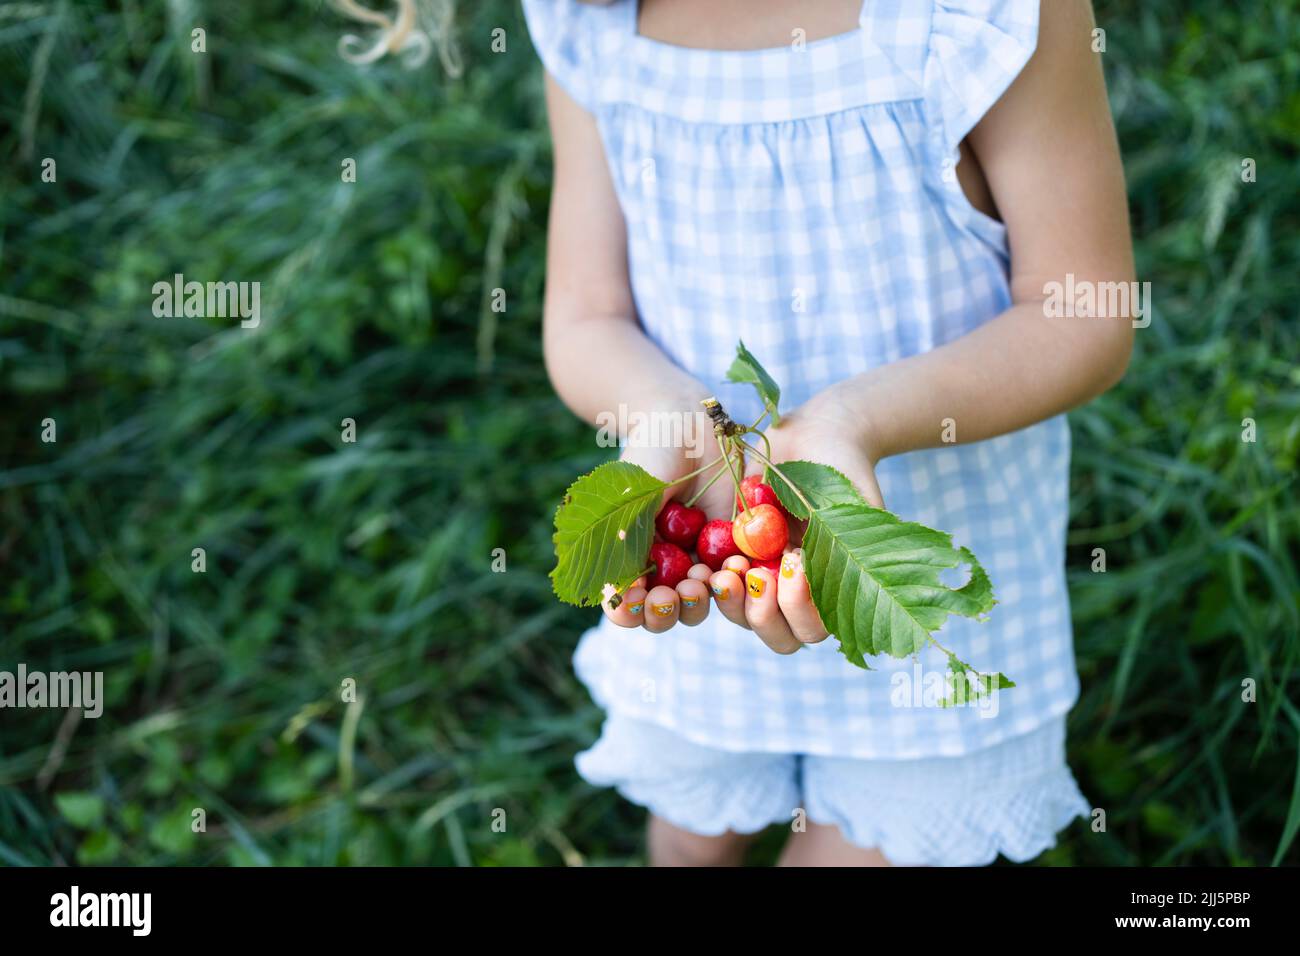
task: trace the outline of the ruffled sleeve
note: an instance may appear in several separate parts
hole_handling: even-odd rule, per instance
[[[929,51],[925,66],[924,95],[928,121],[944,156],[951,157],[967,134],[1004,93],[1032,56],[1037,44],[1040,0],[936,0],[932,13]]]
[[[602,5],[583,4],[573,0],[523,0],[524,15],[533,44],[546,69],[563,89],[582,107],[590,111],[596,103],[598,72],[596,64],[597,31],[602,25],[601,17],[607,17],[607,8]]]

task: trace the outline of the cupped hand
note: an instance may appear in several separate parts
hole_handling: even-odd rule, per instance
[[[782,557],[779,573],[763,567],[725,569],[712,576],[710,583],[720,610],[731,622],[752,629],[771,650],[788,655],[803,645],[822,641],[829,635],[813,602],[804,568],[802,549],[798,547],[805,526],[792,520],[791,545]],[[804,460],[834,466],[853,482],[868,502],[877,507],[884,507],[875,475],[873,458],[859,419],[838,403],[832,392],[822,394],[766,431],[767,442],[753,435],[748,438],[778,466],[785,461]],[[746,474],[761,474],[766,466],[755,456],[749,456]]]
[[[653,633],[663,633],[679,622],[692,626],[708,618],[710,593],[722,614],[733,623],[754,631],[767,647],[777,653],[790,654],[804,645],[822,641],[829,635],[812,600],[799,546],[803,530],[802,523],[791,521],[791,543],[780,559],[779,569],[754,564],[742,556],[731,557],[717,573],[698,563],[675,589],[660,585],[647,592],[644,577],[626,591],[616,609],[605,603],[604,610],[614,623],[627,627],[642,626]],[[780,425],[766,429],[767,442],[752,434],[746,439],[778,465],[791,460],[807,460],[832,466],[849,478],[872,506],[885,506],[875,477],[874,458],[861,421],[829,390],[783,418]],[[711,451],[689,459],[681,449],[629,446],[621,457],[668,481],[689,474],[716,456]],[[697,503],[710,518],[730,518],[735,494],[734,483],[725,476],[709,488]],[[686,500],[711,477],[712,470],[670,490],[665,496]],[[762,473],[765,466],[756,456],[749,455],[745,467],[746,474]]]
[[[834,467],[850,479],[868,503],[878,508],[884,508],[883,499],[875,475],[875,455],[872,450],[868,431],[861,417],[843,403],[832,388],[821,393],[793,412],[782,417],[781,425],[767,429],[765,433],[771,446],[771,459],[778,464],[786,461],[806,460]],[[764,466],[751,460],[749,467],[750,473],[761,472]],[[762,438],[747,436],[760,448],[764,448]]]
[[[706,619],[710,609],[708,580],[712,572],[706,564],[696,564],[676,587],[658,586],[647,591],[645,577],[640,578],[620,596],[615,608],[608,596],[602,604],[604,612],[616,625],[629,628],[642,627],[653,633],[662,633],[678,623],[694,626]],[[669,444],[655,444],[635,433],[630,435],[619,459],[638,465],[660,480],[672,483],[703,467],[721,454],[706,416],[701,412],[695,420],[694,431],[683,428],[682,435],[693,435],[698,441]],[[665,492],[661,508],[669,499],[689,500],[703,490],[695,506],[703,509],[709,519],[721,517],[730,518],[734,485],[725,475],[703,491],[715,469],[710,469],[703,474],[671,486]]]

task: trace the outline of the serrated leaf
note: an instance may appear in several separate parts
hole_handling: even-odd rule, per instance
[[[772,424],[780,424],[778,408],[780,396],[780,387],[752,354],[747,350],[742,341],[738,341],[737,354],[726,375],[728,381],[739,383],[749,383],[754,385],[769,414]]]
[[[554,541],[557,564],[551,575],[554,592],[563,602],[584,606],[599,605],[606,583],[622,591],[644,571],[653,533],[654,518],[667,485],[631,462],[608,462],[572,483],[556,513]]]
[[[833,467],[808,461],[796,460],[777,464],[781,471],[815,508],[825,508],[840,504],[854,504],[865,503],[858,490],[847,477]],[[783,479],[768,466],[763,480],[774,490],[782,504],[794,517],[805,521],[808,517],[808,510]]]
[[[946,695],[938,704],[944,708],[970,705],[996,691],[1016,687],[1015,683],[1000,672],[988,673],[981,673],[950,654],[949,659],[949,672]]]
[[[815,604],[828,630],[838,638],[841,650],[852,663],[865,666],[864,657],[884,653],[903,658],[924,648],[951,613],[978,619],[995,604],[988,576],[968,548],[954,548],[950,535],[914,523],[901,521],[891,513],[862,504],[842,504],[816,510],[811,514],[803,545],[803,562]],[[969,564],[970,578],[961,588],[950,588],[940,581],[940,571]]]

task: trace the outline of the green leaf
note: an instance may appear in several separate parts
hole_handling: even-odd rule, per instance
[[[969,705],[997,690],[1014,688],[1016,684],[1000,672],[982,674],[949,653],[947,693],[939,705],[944,708]]]
[[[852,663],[865,667],[865,657],[883,653],[903,658],[924,648],[951,613],[977,619],[989,611],[995,603],[988,576],[968,548],[954,548],[950,535],[913,523],[901,521],[891,513],[862,504],[843,504],[813,511],[803,543],[803,562],[814,601],[828,630],[838,638],[841,650]],[[940,581],[940,571],[969,564],[970,578],[961,588],[950,588]]]
[[[654,518],[667,485],[635,464],[610,461],[572,483],[556,513],[554,540],[557,564],[551,575],[555,594],[564,602],[583,606],[600,605],[606,583],[620,590],[631,584],[646,568],[653,531]]]
[[[109,864],[118,859],[123,851],[123,843],[113,832],[106,830],[96,830],[85,838],[76,851],[78,863],[87,866],[95,866]]]
[[[59,813],[72,825],[81,829],[89,829],[99,826],[104,819],[105,805],[103,797],[97,794],[88,792],[63,792],[55,795],[54,802]]]
[[[773,426],[780,423],[778,408],[780,396],[780,387],[758,361],[746,348],[742,342],[738,341],[737,354],[726,375],[728,381],[739,383],[750,383],[754,385],[768,412]]]
[[[830,466],[801,460],[778,463],[781,471],[814,507],[819,509],[841,504],[865,504],[859,491],[845,475]],[[808,519],[808,510],[783,479],[768,466],[764,480],[776,493],[783,506],[795,517],[801,520]]]
[[[175,855],[182,855],[192,850],[197,843],[198,838],[193,829],[193,807],[189,805],[177,805],[165,815],[155,820],[148,833],[149,843],[163,852]]]

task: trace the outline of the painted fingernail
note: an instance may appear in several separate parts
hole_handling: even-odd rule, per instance
[[[792,552],[783,556],[781,564],[781,576],[788,579],[793,577],[795,572],[801,569],[801,560],[799,554]]]
[[[641,614],[644,606],[644,602],[638,602],[629,606],[629,613],[634,616]]]
[[[747,589],[749,594],[754,597],[761,597],[765,593],[766,585],[766,579],[752,571],[746,574]]]
[[[711,590],[716,597],[721,600],[725,600],[729,598],[729,589],[718,585],[712,585]]]
[[[661,604],[653,604],[652,607],[654,613],[661,617],[666,617],[672,614],[674,607],[674,603],[672,602]]]
[[[682,601],[683,608],[693,608],[697,606],[699,602],[699,598],[683,598]]]

